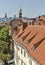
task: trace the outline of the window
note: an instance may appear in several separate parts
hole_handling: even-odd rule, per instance
[[[31,21],[30,24],[31,26]]]
[[[38,24],[41,25],[41,23]]]
[[[16,45],[16,50],[17,48],[17,43]]]
[[[24,62],[23,65],[26,65]]]
[[[26,65],[23,61],[22,59],[21,61],[21,65]]]
[[[30,60],[29,59],[29,64],[32,65],[32,61]]]
[[[21,49],[21,55],[23,52],[22,47]]]
[[[21,59],[21,65],[23,65],[23,61]]]
[[[34,21],[33,20],[32,25],[34,25]]]
[[[24,57],[26,57],[26,52],[24,50]]]
[[[19,51],[19,47],[18,45],[18,49]]]

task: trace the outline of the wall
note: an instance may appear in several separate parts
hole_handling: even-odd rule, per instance
[[[39,63],[38,62],[34,60],[35,59],[30,56],[29,55],[27,51],[23,46],[18,44],[15,42],[14,43],[14,57],[15,65],[39,65]]]

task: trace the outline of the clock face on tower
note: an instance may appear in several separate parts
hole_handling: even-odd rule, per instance
[[[12,22],[12,26],[14,27],[18,26],[18,21],[16,20]]]

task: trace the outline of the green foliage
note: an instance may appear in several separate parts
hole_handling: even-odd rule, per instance
[[[0,40],[7,42],[5,43],[10,43],[11,41],[10,42],[11,36],[9,34],[10,27],[4,26],[6,27],[3,27],[0,31]]]
[[[10,58],[10,54],[8,53],[10,46],[11,40],[12,38],[9,34],[10,27],[6,26],[4,28],[3,26],[0,30],[0,59],[3,60],[8,60]]]
[[[6,26],[0,26],[0,30],[4,27]]]
[[[6,60],[10,60],[11,55],[9,54],[4,54],[0,53],[0,58],[3,62],[6,58]]]
[[[4,53],[2,52],[6,49],[8,49],[8,47],[6,43],[6,42],[0,40],[0,53]]]

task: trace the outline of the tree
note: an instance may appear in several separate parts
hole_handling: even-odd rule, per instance
[[[11,40],[12,38],[9,34],[10,27],[6,26],[4,27],[0,30],[0,58],[6,65],[6,61],[9,60],[10,56],[9,52],[8,51],[10,50],[10,46]]]

